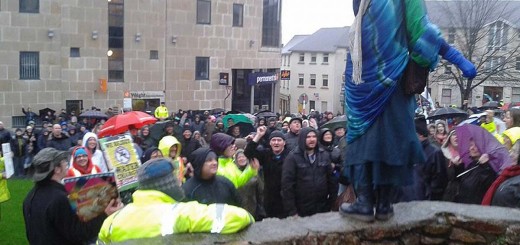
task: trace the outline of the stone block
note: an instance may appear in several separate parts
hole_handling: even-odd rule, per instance
[[[52,80],[48,81],[45,81],[45,91],[62,91],[62,89],[63,83],[61,81],[57,80]],[[73,88],[75,91],[75,87]],[[75,86],[77,85],[73,85]]]
[[[446,239],[442,238],[434,237],[425,236],[421,236],[420,243],[420,244],[429,245],[435,245],[444,244],[446,243]]]
[[[20,28],[16,27],[9,27],[5,26],[1,28],[3,41],[10,41],[19,42],[20,40]]]
[[[9,104],[21,104],[21,93],[19,92],[7,92],[9,93],[4,93],[5,97],[5,101]]]
[[[471,232],[463,229],[457,228],[453,228],[453,229],[450,235],[450,239],[455,241],[472,244],[479,243],[486,243],[486,240],[482,235],[474,233]]]
[[[450,232],[451,228],[451,226],[446,224],[431,224],[433,225],[428,225],[424,227],[423,231],[427,234],[434,235],[442,235],[447,234]]]
[[[22,81],[14,82],[12,85],[12,91],[15,92],[25,92],[29,90],[29,85],[30,81],[20,80]],[[34,81],[37,82],[39,81]]]
[[[403,243],[401,244],[420,244],[421,238],[421,236],[417,233],[411,232],[406,234],[405,233],[402,237],[401,235],[400,241]]]
[[[25,93],[21,93],[22,99],[24,105],[29,104],[37,104],[38,102],[38,92],[23,92]]]
[[[45,91],[45,82],[41,81],[34,81],[29,83],[29,90],[27,91],[36,92],[40,92]],[[35,98],[38,96],[34,96]]]
[[[468,221],[464,221],[458,222],[457,221],[456,226],[463,228],[476,233],[483,234],[492,234],[496,235],[498,234],[502,234],[505,232],[506,228],[504,225],[488,223],[489,222],[480,221],[476,221],[470,220]]]

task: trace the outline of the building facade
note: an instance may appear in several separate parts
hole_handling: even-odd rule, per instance
[[[346,62],[348,27],[341,27],[339,28],[323,28],[310,35],[296,35],[282,50],[282,74],[286,71],[290,73],[290,79],[281,81],[280,95],[282,108],[283,112],[306,114],[313,110],[321,112],[329,111],[335,113],[344,113],[343,85],[343,78]]]
[[[483,82],[471,90],[467,103],[469,107],[479,107],[488,101],[501,101],[505,103],[520,102],[520,31],[518,27],[520,23],[520,1],[494,1],[490,0],[470,1],[449,1],[427,0],[428,12],[433,23],[439,26],[446,41],[467,54],[471,47],[472,61],[477,67],[478,76],[474,79],[473,84]],[[438,103],[442,106],[454,105],[459,106],[463,103],[462,95],[452,73],[457,73],[456,67],[442,60],[438,67],[430,76],[429,88],[433,101]],[[472,34],[475,39],[474,43],[466,41]],[[478,16],[477,20],[472,20],[469,16]],[[466,11],[472,11],[471,15]],[[466,7],[472,5],[470,9]]]
[[[131,107],[135,110],[152,111],[161,101],[165,101],[170,111],[221,108],[253,112],[255,107],[278,108],[277,81],[261,84],[247,84],[251,73],[278,74],[280,65],[280,0],[255,1],[251,0],[155,0],[151,1],[125,0],[5,0],[0,2],[0,118],[9,127],[11,115],[21,115],[21,107],[32,107],[33,111],[48,107],[57,110],[65,108],[69,111],[85,108]],[[249,96],[248,100],[237,100]]]

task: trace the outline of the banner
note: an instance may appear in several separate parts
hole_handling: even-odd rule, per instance
[[[252,86],[255,85],[270,84],[278,82],[279,78],[278,73],[274,72],[258,72],[256,73],[250,73],[248,76],[248,85]]]
[[[103,153],[108,164],[113,167],[117,188],[122,191],[137,187],[137,170],[141,164],[137,152],[134,147],[132,139],[129,134],[103,138],[99,140]]]
[[[1,145],[2,149],[2,153],[4,158],[5,170],[6,178],[10,178],[14,173],[14,167],[13,163],[11,150],[10,145],[10,143],[5,143]]]

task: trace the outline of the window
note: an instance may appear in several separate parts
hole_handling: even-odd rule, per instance
[[[311,54],[311,63],[314,63],[315,65],[317,58],[316,54]]]
[[[449,44],[454,44],[455,42],[455,28],[449,28],[447,42]]]
[[[108,47],[109,49],[107,53],[108,57],[108,82],[124,82],[124,0],[111,0],[108,4]]]
[[[503,66],[505,61],[505,58],[503,57],[490,57],[487,64],[487,72],[495,72],[501,69],[501,66]]]
[[[303,53],[299,53],[299,63],[304,63],[305,61],[305,54]]]
[[[195,76],[195,80],[209,80],[209,57],[196,57],[196,65]]]
[[[328,111],[328,105],[327,101],[322,101],[321,104],[321,111],[323,112]]]
[[[514,102],[520,102],[520,87],[512,87],[512,92],[511,101]]]
[[[80,57],[80,48],[76,47],[71,47],[70,50],[70,57]]]
[[[20,68],[19,75],[21,80],[37,80],[40,78],[39,69],[39,52],[20,52]]]
[[[153,60],[158,60],[159,58],[158,50],[150,50],[150,59]]]
[[[504,23],[500,21],[498,21],[490,25],[490,29],[488,39],[488,49],[489,51],[494,50],[504,50],[506,49],[506,45],[508,41],[508,33],[509,27]]]
[[[451,104],[451,89],[442,89],[442,93],[441,104],[447,105]]]
[[[315,101],[311,100],[309,102],[309,110],[315,110],[316,108],[316,106],[315,103],[316,105]]]
[[[452,74],[452,67],[451,65],[447,65],[443,68],[445,68],[444,70],[444,74]]]
[[[197,24],[211,24],[211,1],[209,0],[197,0]]]
[[[19,12],[22,13],[39,13],[39,0],[19,0]]]
[[[233,26],[236,27],[242,27],[243,25],[243,4],[233,4]]]
[[[515,68],[516,70],[520,70],[520,57],[517,57],[516,60]]]
[[[305,85],[304,84],[304,74],[299,74],[298,77],[299,77],[299,81],[298,85],[301,86]]]
[[[322,87],[328,87],[328,75],[322,75]]]
[[[280,47],[280,37],[281,15],[281,0],[263,0],[263,9],[262,32],[262,47]]]
[[[323,63],[327,64],[329,61],[329,54],[328,53],[324,53],[323,56]]]
[[[310,74],[310,86],[316,86],[316,74]]]

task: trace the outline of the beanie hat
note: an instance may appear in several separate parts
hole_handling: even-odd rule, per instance
[[[282,138],[285,142],[286,138],[285,140],[285,135],[280,131],[278,130],[276,130],[272,132],[271,133],[269,137],[269,141],[270,140],[275,137],[277,137]]]
[[[174,176],[174,167],[170,161],[166,158],[158,158],[147,161],[139,167],[137,175],[140,190],[155,190],[160,191],[168,195],[177,201],[183,200],[185,196],[178,179]]]
[[[427,127],[426,119],[423,117],[416,117],[415,120],[415,128],[417,133],[425,137],[429,135],[429,131]]]
[[[85,148],[79,148],[74,152],[74,156],[75,158],[80,155],[87,155],[87,152],[83,149]]]
[[[210,147],[218,156],[223,155],[226,148],[233,144],[235,140],[236,139],[231,136],[223,133],[217,133],[212,135],[210,142]]]

